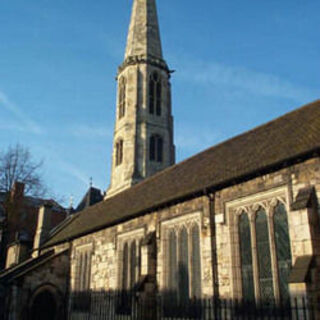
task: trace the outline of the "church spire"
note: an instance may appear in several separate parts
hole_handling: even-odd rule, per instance
[[[156,58],[162,60],[162,50],[160,36],[159,26],[157,14],[156,4],[155,0],[134,0],[131,19],[127,41],[127,45],[125,55],[125,60],[131,57],[140,56]]]
[[[170,71],[162,55],[159,27],[155,0],[134,0],[124,61],[118,70],[117,78],[118,84],[118,91],[112,161],[111,181],[106,197],[110,197],[175,163],[175,147],[173,141],[173,120],[171,106],[171,96]]]

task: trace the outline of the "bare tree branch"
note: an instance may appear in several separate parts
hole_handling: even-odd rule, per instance
[[[0,153],[0,192],[9,192],[12,188],[15,181],[21,182],[25,184],[25,193],[31,196],[42,197],[46,194],[47,190],[42,178],[41,173],[41,169],[43,165],[43,161],[37,162],[33,160],[30,152],[28,148],[26,148],[19,144],[14,146],[10,146],[6,151]]]

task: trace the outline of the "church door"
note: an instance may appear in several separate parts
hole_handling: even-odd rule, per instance
[[[31,317],[30,318],[30,319],[35,320],[53,320],[57,319],[57,315],[58,309],[57,303],[53,293],[48,290],[44,290],[37,294],[33,301],[30,312]]]

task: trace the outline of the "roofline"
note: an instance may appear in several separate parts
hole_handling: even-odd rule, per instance
[[[306,152],[295,156],[291,158],[281,160],[273,164],[256,170],[229,180],[216,184],[205,186],[203,188],[182,196],[178,196],[172,199],[152,207],[147,208],[132,215],[118,219],[112,222],[90,229],[75,236],[69,237],[64,240],[57,241],[49,245],[44,245],[41,249],[48,248],[80,238],[91,233],[94,233],[102,230],[133,219],[147,214],[157,210],[165,208],[172,205],[211,193],[216,192],[231,186],[251,180],[259,176],[274,172],[279,169],[287,168],[293,165],[298,164],[310,159],[315,158],[320,156],[320,147],[318,147]]]
[[[51,250],[35,258],[32,258],[25,261],[11,268],[4,270],[0,276],[0,281],[5,281],[12,276],[12,278],[9,282],[21,276],[27,272],[36,268],[40,266],[48,261],[61,255],[66,253],[69,249],[70,248],[67,248],[55,254],[54,250]],[[25,269],[20,271],[19,270],[19,269]]]

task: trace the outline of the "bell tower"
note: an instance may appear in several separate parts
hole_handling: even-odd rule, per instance
[[[163,57],[160,36],[156,5],[155,0],[134,0],[126,47],[124,63],[119,67],[117,76],[118,88],[116,117],[114,133],[111,180],[110,186],[107,192],[107,198],[112,196],[175,163],[175,147],[173,141],[173,120],[171,108],[171,98],[170,71]]]

